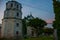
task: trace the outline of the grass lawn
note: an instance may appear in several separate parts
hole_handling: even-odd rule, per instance
[[[22,40],[53,40],[53,36],[41,36],[40,37],[36,37],[26,38]],[[0,39],[1,40],[12,40],[14,39],[9,39],[4,38]],[[16,40],[18,40],[17,38]],[[20,38],[19,40],[21,40]]]
[[[37,37],[25,39],[26,40],[53,40],[53,37],[45,36],[40,36],[42,37]]]

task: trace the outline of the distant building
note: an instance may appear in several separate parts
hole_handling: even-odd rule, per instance
[[[13,1],[8,1],[6,4],[6,8],[4,12],[4,18],[2,20],[2,37],[9,37],[10,38],[11,37],[22,36],[22,13],[21,8],[22,10],[22,5],[16,1],[12,0]]]
[[[30,37],[36,37],[37,36],[36,33],[36,29],[34,27],[28,26],[27,29],[27,36]]]

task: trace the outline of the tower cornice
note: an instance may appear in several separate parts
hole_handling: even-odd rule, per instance
[[[2,19],[17,19],[22,20],[20,18],[12,17],[6,17]]]

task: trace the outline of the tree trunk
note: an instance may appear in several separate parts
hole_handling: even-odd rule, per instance
[[[57,33],[57,29],[54,29],[54,34],[53,32],[54,36],[54,40],[58,40]]]
[[[60,40],[60,29],[57,29],[57,32],[58,40]]]

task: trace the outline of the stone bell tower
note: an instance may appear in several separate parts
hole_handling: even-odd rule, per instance
[[[6,4],[6,8],[4,12],[4,18],[2,20],[2,37],[9,37],[22,36],[22,13],[21,8],[22,10],[22,5],[16,1],[12,0],[13,1],[8,1]]]

